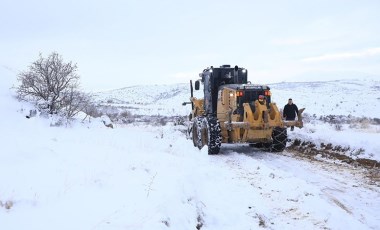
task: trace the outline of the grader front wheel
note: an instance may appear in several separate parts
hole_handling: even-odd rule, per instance
[[[204,140],[205,140],[208,147],[208,154],[211,155],[217,154],[219,153],[222,140],[221,134],[221,130],[220,125],[216,117],[208,117],[204,119],[204,127],[205,132],[202,132],[202,134],[207,136],[203,136]]]

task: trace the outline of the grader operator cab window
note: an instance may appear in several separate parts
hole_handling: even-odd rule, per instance
[[[269,104],[271,103],[271,97],[270,88],[267,86],[256,85],[252,85],[248,84],[250,85],[244,85],[240,87],[239,86],[236,88],[238,96],[236,99],[237,99],[237,105],[242,108],[243,104],[243,103],[247,103],[252,104],[257,100],[259,99],[259,96],[265,96],[266,103],[268,108],[269,108]]]

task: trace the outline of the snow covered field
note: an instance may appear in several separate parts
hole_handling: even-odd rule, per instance
[[[5,76],[0,84],[1,130],[0,175],[0,229],[219,229],[380,229],[380,191],[378,174],[361,167],[356,167],[333,160],[310,159],[296,156],[289,150],[281,154],[268,153],[243,145],[223,145],[220,155],[208,156],[206,149],[199,151],[185,137],[180,126],[173,126],[171,122],[164,126],[154,126],[147,124],[116,124],[114,129],[107,128],[96,118],[90,123],[75,122],[69,127],[51,127],[49,119],[39,117],[24,119],[31,106],[15,100],[9,87],[15,82]],[[320,82],[318,88],[307,82],[290,90],[291,83],[272,85],[274,98],[281,105],[291,96],[299,107],[306,107],[311,118],[314,113],[317,117],[332,114],[359,117],[379,118],[379,82],[352,81],[346,82]],[[130,109],[132,114],[172,116],[187,115],[189,108],[180,106],[189,96],[187,84],[168,86],[140,86],[98,95],[111,104]],[[380,160],[379,125],[370,124],[354,127],[344,123],[338,130],[335,125],[313,118],[305,127],[288,134],[291,139],[297,138],[311,140],[315,143],[347,144],[353,149],[362,148],[366,151],[359,156]],[[366,103],[359,102],[365,91]]]
[[[272,93],[272,100],[282,109],[288,98],[293,98],[294,103],[300,108],[306,108],[305,113],[305,127],[292,133],[293,138],[298,138],[303,140],[312,141],[317,145],[330,143],[335,146],[339,145],[346,148],[351,147],[347,154],[351,157],[359,157],[372,159],[380,161],[380,111],[380,81],[375,78],[365,78],[361,80],[340,80],[321,82],[284,82],[270,85]],[[128,111],[133,115],[181,116],[189,115],[190,106],[181,106],[182,102],[189,101],[190,93],[189,84],[177,84],[175,85],[165,85],[137,86],[97,93],[96,97],[100,104],[109,106],[119,112]],[[203,95],[201,91],[194,91],[194,96],[199,98]]]

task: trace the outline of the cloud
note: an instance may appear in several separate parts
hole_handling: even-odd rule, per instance
[[[275,39],[274,38],[271,42],[273,45],[286,46],[303,45],[315,43],[324,42],[329,41],[335,39],[330,37],[326,37],[316,36],[318,37],[306,38],[300,38],[302,37],[294,38],[287,38],[279,39],[281,38]]]
[[[330,61],[335,61],[348,59],[357,58],[362,58],[375,56],[380,55],[380,47],[375,47],[377,48],[370,48],[365,50],[353,52],[345,52],[328,54],[302,59],[303,62],[311,62]]]
[[[301,45],[314,42],[317,40],[311,40],[299,38],[293,38],[291,39],[276,39],[272,40],[272,44],[277,45]]]

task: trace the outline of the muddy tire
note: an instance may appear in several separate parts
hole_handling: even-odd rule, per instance
[[[202,141],[202,123],[204,119],[204,117],[195,117],[193,120],[193,122],[191,132],[192,133],[191,135],[193,142],[194,146],[199,148],[200,150],[203,146]]]
[[[208,117],[203,119],[203,125],[202,140],[204,144],[207,144],[208,148],[208,154],[211,155],[217,154],[219,153],[222,140],[221,134],[221,130],[220,125],[216,117]]]
[[[281,152],[285,149],[287,141],[287,129],[285,128],[276,127],[273,129],[272,136],[272,144],[270,148],[270,151],[273,152]]]

